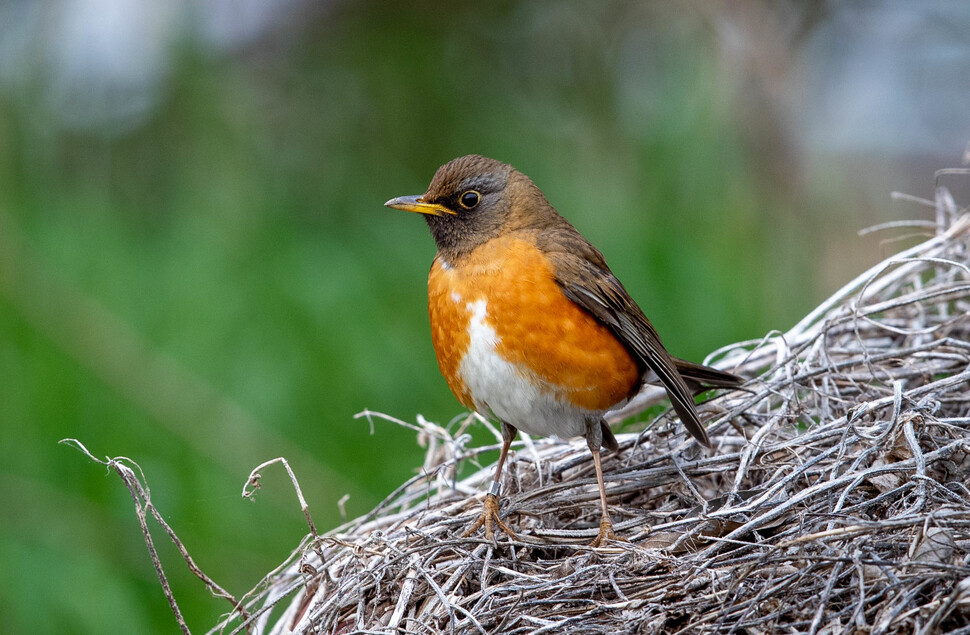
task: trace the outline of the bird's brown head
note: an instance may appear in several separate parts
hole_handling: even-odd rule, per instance
[[[439,251],[448,261],[458,258],[491,239],[510,231],[538,229],[563,221],[530,179],[507,164],[478,155],[467,155],[450,161],[438,169],[424,195],[398,197],[386,202],[386,206],[424,215]]]

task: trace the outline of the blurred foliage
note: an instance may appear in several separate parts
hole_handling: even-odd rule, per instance
[[[231,55],[213,56],[186,45],[152,119],[132,130],[80,133],[60,130],[30,88],[0,97],[0,307],[0,561],[0,606],[5,632],[171,632],[176,629],[150,564],[127,493],[118,479],[56,441],[77,436],[96,455],[127,455],[144,468],[155,502],[206,572],[240,596],[289,553],[307,529],[284,474],[268,469],[255,505],[239,499],[245,476],[260,461],[285,454],[300,478],[319,528],[340,524],[337,501],[349,492],[346,513],[354,517],[370,508],[422,464],[413,432],[352,418],[367,407],[411,421],[416,412],[443,423],[462,412],[437,372],[426,323],[425,276],[435,249],[421,219],[381,207],[392,196],[422,192],[439,164],[472,151],[508,161],[533,178],[558,209],[598,245],[677,355],[698,360],[718,346],[786,327],[821,299],[813,275],[818,222],[768,176],[773,158],[759,154],[737,119],[736,89],[721,71],[710,27],[677,11],[631,3],[565,4],[555,11],[530,3],[456,4],[424,2],[390,11],[384,3],[347,3],[309,15],[300,27]],[[199,631],[230,607],[211,598],[166,545],[161,552],[189,624]]]

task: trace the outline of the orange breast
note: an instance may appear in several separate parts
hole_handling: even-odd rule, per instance
[[[472,409],[481,398],[471,394],[462,375],[462,361],[470,346],[469,323],[476,303],[485,300],[485,325],[496,332],[495,351],[524,375],[541,385],[542,391],[554,394],[557,400],[585,410],[605,410],[621,402],[639,387],[641,375],[638,365],[627,350],[606,327],[563,295],[555,280],[551,266],[534,245],[518,237],[491,240],[454,265],[436,258],[429,273],[429,311],[433,343],[441,371],[452,391],[463,405]]]

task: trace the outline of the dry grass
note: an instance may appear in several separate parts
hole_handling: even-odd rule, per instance
[[[249,618],[232,613],[215,631],[270,633],[571,633],[798,632],[825,633],[970,632],[970,315],[970,218],[941,187],[936,201],[937,223],[909,224],[933,237],[862,274],[789,331],[727,348],[716,354],[716,365],[753,378],[744,390],[719,395],[702,406],[716,449],[703,452],[666,416],[644,432],[620,434],[621,452],[606,459],[607,490],[618,534],[628,539],[601,550],[583,546],[596,534],[599,518],[591,458],[583,440],[518,442],[506,475],[502,508],[523,542],[458,537],[479,511],[492,466],[457,480],[456,468],[497,447],[468,449],[463,420],[444,428],[421,419],[415,426],[428,451],[423,473],[407,482],[372,512],[320,537],[312,535],[244,601]],[[641,408],[656,395],[645,395],[631,408]]]

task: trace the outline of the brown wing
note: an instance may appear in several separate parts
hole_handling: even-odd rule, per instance
[[[710,446],[710,441],[699,419],[691,392],[676,367],[675,361],[665,349],[655,329],[606,264],[602,254],[569,225],[568,227],[547,232],[540,240],[540,247],[548,253],[553,264],[557,281],[566,296],[590,313],[613,332],[644,367],[656,374],[667,393],[674,409],[690,434],[705,446]]]

